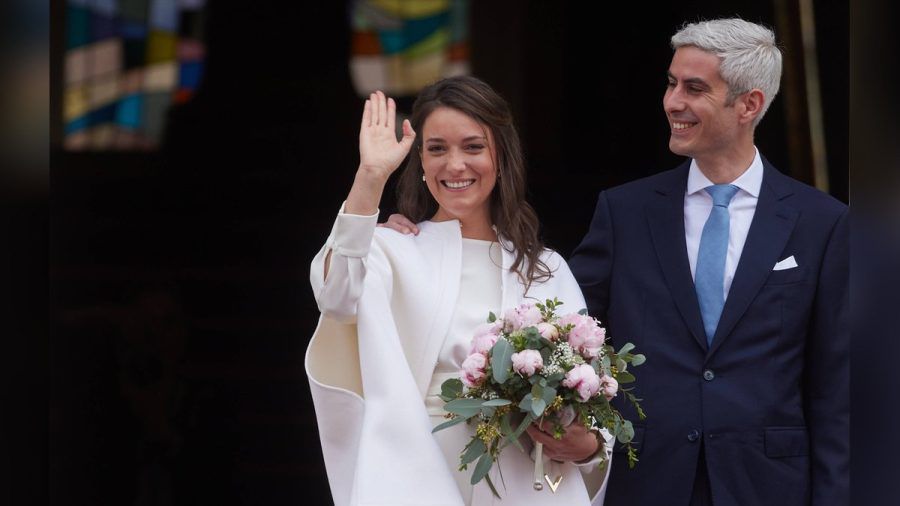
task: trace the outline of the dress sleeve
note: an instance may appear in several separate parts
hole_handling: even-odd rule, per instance
[[[321,313],[330,318],[343,323],[355,323],[357,305],[363,289],[367,267],[367,259],[371,251],[378,213],[368,216],[345,214],[343,204],[325,243],[312,262],[310,272],[310,280],[318,307]],[[326,260],[330,257],[327,273],[325,271]]]

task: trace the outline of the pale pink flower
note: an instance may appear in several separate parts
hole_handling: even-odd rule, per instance
[[[523,303],[516,307],[508,309],[504,313],[504,329],[508,332],[522,329],[530,326],[534,326],[543,320],[539,309],[531,303]]]
[[[559,332],[558,328],[554,325],[550,323],[545,322],[541,322],[537,324],[537,329],[540,334],[545,338],[551,341],[556,341],[559,337]]]
[[[488,334],[492,334],[496,335],[500,333],[502,329],[503,325],[502,320],[495,320],[494,322],[484,323],[480,324],[475,330],[473,334],[474,336],[478,336]]]
[[[600,379],[600,391],[609,401],[617,395],[618,387],[618,383],[616,379],[610,376],[604,374]]]
[[[496,342],[499,337],[499,334],[502,328],[502,322],[498,320],[492,323],[485,323],[480,325],[475,330],[470,353],[476,353],[488,354]]]
[[[567,338],[568,342],[574,350],[587,359],[595,358],[599,356],[606,339],[605,329],[599,325],[595,319],[589,316],[575,313],[565,315],[559,319],[560,326],[575,325],[568,333]]]
[[[540,354],[537,350],[527,349],[513,354],[511,358],[514,371],[526,377],[533,375],[537,371],[543,368],[543,360]]]
[[[576,391],[582,402],[586,402],[600,391],[600,378],[591,366],[586,364],[582,364],[576,366],[567,373],[561,384]]]
[[[490,352],[499,337],[494,334],[483,334],[473,338],[470,353],[480,353],[486,355]]]
[[[487,359],[485,355],[480,353],[473,353],[466,358],[462,364],[460,373],[462,382],[469,387],[475,387],[481,384],[486,376],[486,371]]]

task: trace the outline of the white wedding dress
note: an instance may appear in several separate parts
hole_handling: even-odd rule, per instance
[[[459,471],[460,453],[469,442],[474,432],[474,425],[460,424],[434,433],[466,505],[471,506],[500,505],[585,505],[592,504],[582,479],[573,479],[572,473],[583,472],[578,466],[544,460],[545,470],[552,480],[563,474],[563,479],[555,492],[545,482],[542,491],[536,491],[532,484],[534,461],[515,445],[505,448],[489,475],[502,499],[495,498],[485,480],[473,486],[469,483],[475,464],[470,463],[466,470]],[[463,238],[462,243],[462,263],[459,293],[448,334],[443,344],[425,402],[433,427],[445,421],[444,402],[438,397],[444,380],[458,377],[462,363],[470,353],[472,333],[477,326],[486,322],[490,310],[500,318],[501,309],[501,269],[502,257],[499,243]],[[601,472],[596,461],[583,466],[586,472]]]

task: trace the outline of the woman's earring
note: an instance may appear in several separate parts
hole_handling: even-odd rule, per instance
[[[426,178],[424,174],[422,176],[422,181],[425,182],[426,180]]]

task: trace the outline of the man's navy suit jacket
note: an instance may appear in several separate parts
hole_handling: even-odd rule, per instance
[[[757,206],[712,345],[707,344],[686,250],[683,211],[689,161],[678,168],[601,192],[590,229],[569,262],[584,293],[590,314],[603,321],[616,348],[631,341],[648,360],[632,370],[638,379],[633,385],[648,418],[641,423],[632,409],[618,403],[626,417],[636,421],[635,445],[640,461],[630,470],[623,450],[617,446],[605,505],[688,505],[701,450],[705,454],[714,506],[849,505],[849,434],[848,209],[843,203],[780,173],[763,158],[764,174]],[[798,267],[774,271],[777,262],[793,255]]]

